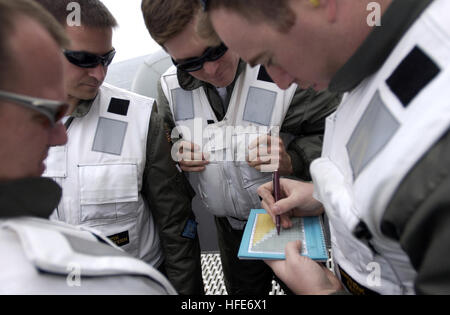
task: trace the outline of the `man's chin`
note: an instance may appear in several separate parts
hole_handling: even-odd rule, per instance
[[[233,79],[224,78],[220,78],[219,80],[210,81],[209,83],[211,84],[217,88],[224,88],[228,86],[232,83]]]
[[[73,93],[72,96],[73,97],[80,100],[91,100],[95,98],[98,93],[98,88],[94,89],[92,89],[81,91],[77,93]]]

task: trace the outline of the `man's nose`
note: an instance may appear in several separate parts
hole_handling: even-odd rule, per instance
[[[102,82],[103,82],[106,76],[107,71],[107,67],[105,67],[101,64],[100,64],[94,68],[89,69],[89,74],[90,76],[95,78],[97,81]]]
[[[272,79],[278,86],[280,88],[284,90],[288,89],[295,80],[295,78],[285,71],[279,67],[277,66],[266,66],[266,69],[268,73]]]
[[[209,62],[205,62],[203,65],[203,69],[205,73],[209,75],[213,75],[216,74],[217,70],[219,66],[219,62],[217,61],[211,61]]]

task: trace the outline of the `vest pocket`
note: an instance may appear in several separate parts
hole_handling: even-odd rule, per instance
[[[45,173],[44,171],[43,177],[58,178],[63,178],[67,177],[67,146],[55,146],[50,148],[47,159],[45,160],[46,168]]]
[[[261,202],[257,193],[257,190],[261,185],[271,181],[272,177],[272,173],[263,173],[249,166],[248,164],[243,162],[244,163],[239,163],[239,169],[241,174],[242,184],[247,196],[246,200],[242,200],[240,204],[243,206],[243,210],[250,211],[250,209],[257,209],[261,208]]]
[[[79,165],[80,216],[80,222],[84,222],[92,220],[115,220],[124,217],[137,215],[138,189],[137,164],[114,164],[112,165]]]
[[[230,204],[231,198],[229,187],[229,180],[225,175],[222,163],[210,163],[202,173],[195,173],[198,177],[198,186],[199,196],[205,206],[213,215],[220,216],[235,216],[234,205]]]

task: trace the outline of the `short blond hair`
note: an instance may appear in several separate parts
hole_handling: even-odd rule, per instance
[[[78,0],[76,1],[80,8],[80,15],[81,25],[93,28],[114,28],[118,26],[118,23],[112,14],[104,4],[99,0]],[[68,12],[67,8],[69,4],[73,2],[73,0],[34,0],[44,7],[47,11],[51,13],[59,23],[65,27],[67,26],[67,20]]]
[[[165,43],[183,31],[188,24],[192,23],[200,10],[201,6],[198,0],[143,0],[141,6],[145,24],[151,36],[159,45],[164,46]]]

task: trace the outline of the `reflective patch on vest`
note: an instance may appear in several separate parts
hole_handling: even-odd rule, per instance
[[[361,285],[357,282],[349,275],[339,266],[339,272],[341,276],[341,281],[342,283],[349,292],[354,295],[380,295],[380,294]]]
[[[126,133],[128,123],[123,121],[114,120],[102,117],[99,117],[98,123],[93,145],[92,151],[100,152],[105,153],[117,155],[121,155],[124,141]]]
[[[405,59],[401,63],[386,82],[392,91],[399,99],[406,108],[410,103],[421,91],[425,87],[439,74],[440,69],[419,47],[415,47]]]
[[[180,88],[172,90],[172,95],[174,111],[174,117],[176,121],[194,119],[194,110],[193,95],[192,91],[186,91]]]
[[[258,74],[257,80],[271,83],[275,83],[274,82],[268,73],[265,67],[263,66],[261,66],[259,71]]]
[[[64,233],[63,233],[65,237],[69,243],[71,247],[74,252],[86,255],[98,257],[107,256],[128,256],[120,251],[119,251],[103,241],[98,236],[94,235],[100,242],[95,242],[86,240]]]
[[[189,219],[186,224],[184,230],[182,234],[182,238],[183,237],[191,239],[195,239],[197,234],[197,224],[198,224],[195,220],[191,219]]]
[[[275,106],[277,94],[276,92],[260,88],[254,87],[250,87],[245,106],[243,120],[256,123],[262,125],[269,126],[271,122],[272,114]]]
[[[377,91],[366,110],[354,131],[346,147],[349,155],[351,167],[352,167],[354,178],[355,180],[359,175],[370,162],[385,146],[395,134],[401,125],[391,113],[382,100],[379,92]]]
[[[107,237],[119,247],[124,246],[130,243],[129,235],[128,231],[125,231],[120,233],[108,236]]]
[[[127,116],[129,106],[130,102],[129,100],[119,99],[115,98],[111,98],[110,104],[109,104],[108,108],[108,112],[119,115],[126,116]]]

